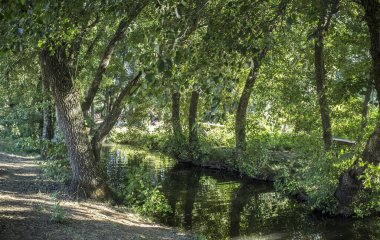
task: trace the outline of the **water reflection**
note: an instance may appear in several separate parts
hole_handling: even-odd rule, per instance
[[[380,239],[380,218],[356,219],[323,218],[315,216],[298,204],[274,192],[272,184],[242,179],[226,173],[177,164],[172,159],[160,154],[145,152],[121,145],[104,147],[103,156],[108,159],[108,173],[112,178],[115,185],[126,169],[121,167],[126,165],[133,167],[148,166],[146,174],[150,176],[153,185],[163,185],[160,190],[165,195],[172,210],[170,214],[158,219],[164,224],[190,230],[203,235],[210,239],[343,239]],[[129,157],[133,154],[142,154],[139,158]]]

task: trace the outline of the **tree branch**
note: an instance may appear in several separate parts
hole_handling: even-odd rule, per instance
[[[114,50],[116,46],[123,38],[129,26],[147,4],[149,0],[144,0],[137,3],[133,9],[129,12],[128,16],[121,20],[115,33],[109,42],[103,54],[102,58],[100,62],[94,78],[88,90],[83,103],[82,104],[82,111],[86,113],[89,109],[98,90],[104,74],[108,66],[112,56]]]
[[[331,8],[329,12],[327,12],[328,10],[327,11],[328,6],[324,9],[322,14],[319,20],[318,26],[314,32],[308,36],[308,40],[319,37],[320,36],[325,32],[327,32],[329,27],[331,23],[331,19],[333,15],[337,13],[339,9],[339,4],[340,0],[331,0]]]
[[[132,96],[140,85],[139,80],[142,74],[141,70],[124,88],[120,93],[117,98],[112,105],[112,109],[111,110],[104,121],[97,130],[93,137],[92,141],[95,142],[99,142],[104,139],[105,136],[110,132],[112,128],[115,124],[119,117],[121,113],[123,108],[123,104],[128,97]],[[132,88],[136,87],[136,89]]]

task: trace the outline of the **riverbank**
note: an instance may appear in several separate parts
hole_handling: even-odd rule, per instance
[[[150,223],[124,208],[111,207],[104,203],[93,201],[85,201],[77,202],[69,199],[63,194],[57,194],[65,192],[63,185],[55,182],[42,179],[40,175],[39,160],[35,157],[19,156],[0,152],[0,239],[31,239],[35,240],[42,239],[156,239],[192,239],[190,237],[173,229]]]

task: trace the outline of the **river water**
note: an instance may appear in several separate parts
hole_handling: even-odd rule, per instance
[[[102,154],[108,161],[108,168],[109,174],[113,174],[120,168],[127,166],[131,169],[140,167],[144,164],[153,185],[161,185],[160,191],[164,194],[172,210],[170,215],[156,219],[163,224],[187,230],[204,236],[208,239],[313,239],[380,239],[380,217],[361,219],[328,218],[314,215],[309,210],[290,199],[275,192],[272,184],[241,178],[235,175],[219,171],[200,168],[176,163],[173,159],[161,154],[134,149],[128,146],[118,145],[109,145],[104,147]],[[132,156],[140,153],[140,160],[136,161]]]

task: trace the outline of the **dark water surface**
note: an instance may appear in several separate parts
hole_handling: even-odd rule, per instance
[[[110,174],[122,166],[139,167],[143,164],[148,166],[150,173],[152,184],[162,185],[161,189],[173,211],[170,216],[159,220],[165,225],[177,227],[200,234],[210,239],[302,239],[380,239],[380,218],[355,219],[325,218],[311,214],[307,209],[291,200],[275,192],[272,184],[245,179],[223,172],[176,164],[174,160],[157,153],[139,151],[127,146],[119,145],[111,145],[103,148],[103,156],[108,159],[109,164],[108,169]],[[131,154],[137,154],[144,156],[139,162],[131,160]]]

